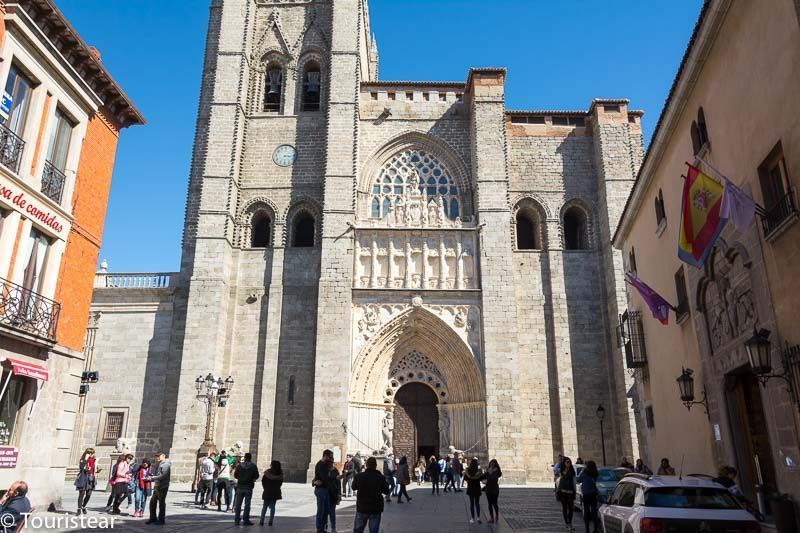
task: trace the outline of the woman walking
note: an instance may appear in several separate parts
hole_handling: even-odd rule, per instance
[[[148,479],[151,474],[151,462],[147,459],[143,459],[133,479],[134,484],[135,504],[135,517],[143,517],[147,500],[151,493],[152,482]]]
[[[265,471],[262,478],[263,494],[263,504],[261,512],[259,525],[263,527],[267,510],[270,510],[268,525],[272,526],[275,513],[275,507],[278,500],[282,499],[281,486],[283,482],[283,472],[279,461],[273,460],[270,465],[270,468]]]
[[[584,518],[585,532],[589,533],[589,527],[590,521],[593,525],[593,531],[596,533],[600,531],[598,524],[598,489],[596,483],[599,474],[596,463],[590,460],[586,464],[586,466],[576,480],[581,485],[582,491],[582,503]]]
[[[468,467],[464,473],[464,477],[467,483],[467,494],[470,500],[470,511],[471,515],[470,524],[475,523],[477,516],[477,523],[481,525],[480,502],[480,498],[482,490],[480,482],[485,478],[484,472],[480,469],[477,458],[473,458]]]
[[[441,470],[435,456],[431,456],[429,462],[427,472],[432,484],[432,494],[439,494],[439,482]]]
[[[120,514],[119,507],[123,499],[127,498],[128,492],[128,485],[131,479],[130,466],[130,462],[134,457],[129,454],[120,456],[116,464],[116,472],[112,492],[114,497],[112,507],[110,514]]]
[[[575,470],[569,457],[564,457],[562,460],[557,488],[557,499],[561,502],[563,517],[568,530],[574,530],[572,523],[576,490],[576,479]]]
[[[414,469],[414,475],[418,486],[420,486],[422,482],[424,463],[420,461],[418,461]]]
[[[397,471],[397,478],[399,486],[400,486],[397,498],[397,503],[403,503],[402,500],[403,495],[405,495],[407,503],[411,501],[407,491],[407,485],[409,485],[411,481],[408,463],[406,456],[401,456]]]
[[[96,466],[95,452],[93,448],[87,448],[82,455],[79,462],[79,471],[74,484],[79,493],[78,498],[78,506],[76,514],[86,514],[86,507],[96,484],[95,474],[101,470]]]
[[[498,505],[499,491],[499,478],[503,476],[497,459],[492,459],[489,463],[485,476],[485,485],[484,489],[486,493],[489,509],[490,518],[488,522],[490,524],[499,522],[499,509]]]

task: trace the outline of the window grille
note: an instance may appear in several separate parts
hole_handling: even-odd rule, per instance
[[[121,437],[124,417],[124,413],[120,412],[108,412],[106,416],[106,424],[105,424],[103,440],[108,441],[115,441]]]
[[[630,369],[643,367],[647,365],[646,349],[644,336],[644,332],[641,317],[641,312],[628,310],[619,317],[618,335],[620,346],[624,348],[627,367]]]

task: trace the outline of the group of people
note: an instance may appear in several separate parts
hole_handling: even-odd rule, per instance
[[[149,509],[149,518],[146,523],[163,525],[165,521],[166,505],[166,496],[169,489],[171,464],[165,452],[158,452],[152,461],[146,458],[137,464],[132,454],[121,454],[113,465],[108,479],[109,497],[105,509],[111,514],[121,514],[120,507],[122,501],[127,499],[129,507],[133,502],[135,506],[134,516],[143,517],[147,500],[151,497]],[[87,514],[86,508],[93,492],[96,488],[96,475],[102,470],[97,463],[94,448],[87,448],[81,456],[77,475],[74,484],[78,494],[77,515]]]
[[[373,456],[363,461],[360,455],[348,455],[341,475],[335,465],[333,452],[326,449],[315,466],[312,483],[317,503],[316,526],[317,533],[326,533],[330,522],[331,533],[336,533],[336,506],[341,502],[342,494],[356,496],[356,510],[353,533],[363,533],[368,526],[370,533],[378,533],[385,503],[392,502],[392,496],[397,496],[397,503],[409,502],[413,499],[408,495],[407,487],[412,481],[407,456],[396,459],[390,450],[383,459],[382,472],[378,471],[378,459]],[[431,481],[433,494],[439,494],[439,484],[444,483],[444,491],[461,492],[462,480],[467,486],[467,494],[470,500],[471,523],[481,523],[480,500],[482,493],[486,493],[490,515],[489,524],[499,520],[499,482],[502,472],[497,461],[492,459],[484,472],[475,457],[465,468],[457,453],[439,461],[434,455],[428,459],[421,458],[413,472],[417,483],[421,484],[426,476]]]

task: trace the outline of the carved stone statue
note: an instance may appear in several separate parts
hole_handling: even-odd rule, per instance
[[[449,412],[445,407],[439,410],[438,428],[439,434],[440,446],[443,447],[450,442],[450,425]]]
[[[393,432],[394,427],[393,414],[391,410],[387,410],[382,423],[382,435],[385,447],[391,450],[392,446]]]
[[[123,438],[118,438],[115,445],[114,452],[121,454],[127,454],[131,452],[130,447],[127,439]]]
[[[235,457],[240,457],[244,455],[243,446],[243,442],[241,441],[236,441],[232,447],[230,449],[230,454],[234,456]]]
[[[366,340],[368,338],[377,331],[377,329],[380,324],[380,320],[377,308],[370,306],[365,306],[363,318],[358,321],[359,332],[363,335]]]
[[[454,325],[458,328],[466,328],[467,324],[467,314],[465,308],[458,308],[458,309],[454,317]]]
[[[459,455],[463,455],[463,450],[460,450],[456,449],[456,447],[452,445],[450,445],[449,447],[448,445],[449,455],[454,456],[457,452]]]

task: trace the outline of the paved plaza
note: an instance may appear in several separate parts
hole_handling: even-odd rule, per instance
[[[487,525],[488,511],[485,498],[481,498],[483,524],[469,524],[469,501],[465,492],[432,495],[427,487],[414,485],[409,492],[413,502],[398,505],[395,500],[386,506],[380,531],[394,533],[412,532],[419,533],[477,532],[514,533],[564,531],[560,508],[550,488],[516,487],[502,487],[500,496],[501,522],[497,525]],[[128,515],[133,512],[122,504],[122,515],[115,518],[114,530],[128,532],[160,531],[197,533],[201,532],[247,530],[255,532],[263,530],[276,533],[315,532],[315,502],[311,487],[304,484],[283,484],[284,499],[278,502],[274,526],[270,528],[235,526],[232,512],[222,513],[212,510],[201,510],[193,502],[193,495],[186,486],[178,486],[169,492],[166,527],[145,525],[145,518],[134,518]],[[352,531],[355,503],[355,498],[343,500],[337,508],[337,530],[341,532]],[[53,520],[58,517],[65,521],[67,511],[74,515],[77,497],[73,487],[66,485],[63,502],[63,513],[36,513],[37,517]],[[92,496],[87,517],[96,519],[108,517],[103,508],[107,498],[107,492],[97,492]],[[258,488],[253,501],[252,520],[257,524],[262,501]],[[48,529],[48,531],[87,531],[92,529],[72,526]],[[576,512],[574,523],[577,531],[583,531],[583,524]]]

